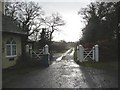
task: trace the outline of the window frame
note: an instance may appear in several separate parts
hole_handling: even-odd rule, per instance
[[[12,39],[12,40],[8,40],[6,41],[6,57],[16,57],[17,55],[17,46],[16,41]],[[7,48],[8,49],[7,47],[10,46],[10,55],[8,55],[7,50],[8,52]],[[13,50],[14,52],[13,46],[15,46],[15,54],[13,56]],[[7,43],[9,41],[11,42],[9,43]],[[14,42],[16,43],[13,43]]]

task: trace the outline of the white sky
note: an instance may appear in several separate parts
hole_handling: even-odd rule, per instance
[[[78,41],[82,33],[81,30],[83,26],[83,22],[82,24],[80,20],[81,19],[79,15],[77,14],[80,9],[84,4],[85,3],[81,3],[75,2],[77,3],[73,2],[45,2],[43,3],[44,2],[40,3],[40,4],[45,11],[47,15],[48,13],[51,14],[54,12],[56,12],[60,13],[60,14],[63,18],[63,19],[66,23],[66,25],[60,27],[61,32],[60,30],[60,32],[56,32],[55,31],[54,36],[53,40],[57,41],[61,40],[70,41]]]
[[[87,7],[85,6],[87,5],[92,1],[94,0],[25,0],[28,1],[35,1],[40,3],[40,5],[42,8],[46,13],[46,14],[50,15],[55,12],[57,12],[63,17],[63,21],[64,19],[66,23],[67,24],[59,28],[62,30],[59,32],[54,32],[53,39],[55,41],[57,41],[64,40],[68,42],[69,41],[78,41],[81,36],[82,36],[82,32],[81,31],[83,27],[83,23],[81,21],[81,17],[77,14],[79,10],[83,7]]]

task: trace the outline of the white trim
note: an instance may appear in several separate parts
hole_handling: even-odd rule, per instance
[[[17,55],[12,55],[10,56],[5,56],[8,58],[17,57]]]
[[[13,44],[11,43],[12,41],[9,43],[11,44],[5,44],[5,49],[6,47],[5,51],[6,53],[6,57],[16,57],[17,55],[17,44]],[[10,46],[10,55],[7,55],[7,46]],[[13,53],[13,47],[11,46],[15,46],[16,47],[15,51],[16,49],[15,53],[16,52],[14,56]]]

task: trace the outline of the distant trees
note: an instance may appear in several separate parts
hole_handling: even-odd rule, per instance
[[[75,47],[75,43],[73,42],[67,42],[63,40],[62,40],[58,42],[53,41],[52,46],[52,51],[57,53],[61,53],[64,52],[69,49]]]
[[[62,40],[59,42],[55,42],[55,40],[52,44],[52,51],[58,53],[60,53],[65,52],[68,48],[68,43]]]

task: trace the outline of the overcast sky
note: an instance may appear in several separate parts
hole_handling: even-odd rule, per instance
[[[78,41],[81,36],[82,36],[82,32],[81,31],[83,27],[83,23],[81,22],[81,18],[78,14],[78,12],[82,7],[86,7],[86,5],[87,5],[92,1],[94,0],[25,0],[28,1],[34,1],[39,2],[39,3],[44,11],[46,12],[46,14],[50,15],[55,12],[57,12],[63,17],[63,21],[64,19],[66,23],[67,24],[59,28],[62,30],[60,32],[56,32],[55,31],[53,40],[57,41],[62,40],[64,40],[68,42],[69,41]]]

